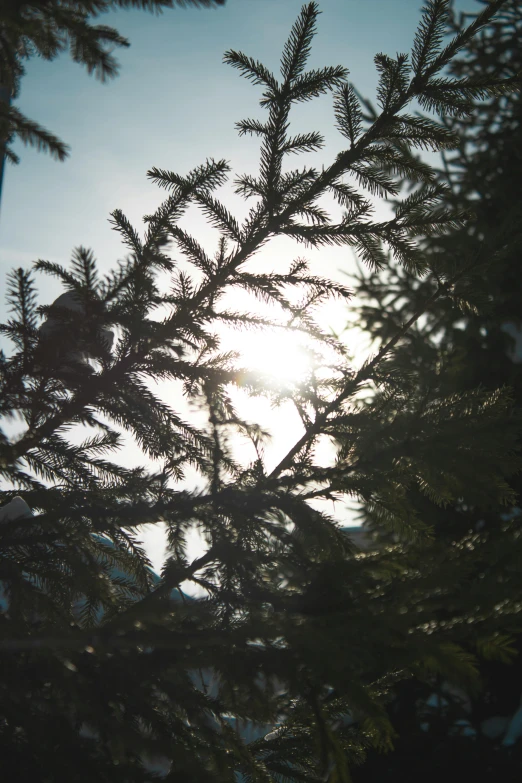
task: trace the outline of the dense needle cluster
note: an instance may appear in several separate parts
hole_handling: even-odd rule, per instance
[[[457,149],[444,152],[437,178],[449,186],[443,201],[448,208],[472,208],[476,217],[453,233],[425,238],[423,248],[433,270],[421,280],[393,263],[377,275],[363,270],[353,282],[360,306],[355,321],[378,342],[386,341],[438,287],[437,259],[476,255],[476,267],[454,289],[451,296],[437,301],[405,336],[395,350],[394,364],[415,376],[420,394],[432,395],[468,392],[479,385],[488,390],[510,385],[517,410],[521,402],[520,312],[521,308],[520,259],[522,212],[518,189],[522,170],[520,152],[522,115],[519,91],[476,103],[472,113],[444,116],[443,123],[460,137]],[[408,500],[436,532],[433,547],[423,555],[423,559],[450,552],[459,562],[460,578],[440,592],[440,607],[432,613],[432,632],[457,625],[448,610],[456,599],[467,602],[466,622],[459,625],[460,643],[471,652],[480,649],[480,691],[466,695],[450,690],[442,677],[402,684],[388,710],[400,735],[393,756],[371,756],[353,778],[357,781],[416,779],[431,783],[445,775],[482,781],[518,778],[522,769],[522,683],[520,617],[520,500],[508,507],[463,495],[441,507],[412,486]],[[476,39],[469,41],[450,67],[451,76],[469,79],[490,74],[512,77],[522,70],[522,2],[510,0]],[[381,543],[390,539],[369,506],[364,507],[363,520]],[[471,15],[454,13],[448,19],[447,30],[454,35],[464,28]],[[516,498],[521,497],[520,472],[508,480]],[[506,251],[498,261],[491,263],[494,251],[505,246]],[[471,455],[469,483],[473,482],[474,459]],[[492,632],[494,647],[490,647],[485,628]]]

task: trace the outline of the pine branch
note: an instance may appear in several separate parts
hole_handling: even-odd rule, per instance
[[[264,85],[268,90],[263,94],[268,98],[272,99],[279,93],[279,87],[278,83],[271,73],[259,62],[252,59],[239,52],[232,50],[228,50],[223,57],[223,62],[231,65],[239,70],[248,79],[255,85]]]
[[[449,0],[427,0],[422,9],[422,18],[417,30],[412,51],[412,64],[415,75],[419,75],[425,67],[432,65],[439,52],[446,28],[450,5]]]
[[[337,127],[344,136],[350,140],[352,147],[356,142],[362,129],[362,122],[363,118],[359,102],[352,84],[345,84],[335,96],[334,103],[334,112],[338,123]]]
[[[27,118],[15,107],[12,106],[7,108],[7,115],[6,119],[9,136],[17,136],[25,146],[30,146],[35,148],[39,151],[47,152],[58,161],[62,162],[68,157],[70,148],[57,137],[35,122]],[[17,157],[12,152],[9,156],[11,162],[17,162]],[[0,104],[0,111],[4,111],[4,107]]]
[[[284,47],[281,62],[281,73],[285,86],[292,84],[303,71],[310,54],[312,41],[315,34],[316,19],[319,13],[317,2],[310,2],[302,8],[300,15],[293,26],[289,37]]]

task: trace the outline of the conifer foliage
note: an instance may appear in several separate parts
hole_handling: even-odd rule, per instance
[[[237,130],[260,138],[259,172],[235,178],[236,193],[255,202],[241,223],[215,194],[231,172],[227,161],[208,160],[185,175],[154,168],[147,176],[168,194],[140,235],[119,209],[111,218],[130,253],[108,276],[101,277],[91,250],[76,248],[69,269],[40,259],[33,270],[56,277],[69,297],[39,308],[33,272],[15,270],[9,280],[10,319],[1,328],[13,347],[0,357],[2,506],[20,494],[34,515],[4,514],[0,529],[0,564],[5,606],[0,618],[1,759],[27,779],[124,781],[153,781],[152,762],[160,760],[161,775],[172,781],[347,781],[369,746],[390,749],[395,734],[383,705],[398,679],[437,675],[472,689],[478,685],[475,658],[461,643],[468,604],[455,589],[446,624],[434,633],[430,622],[448,587],[464,579],[457,554],[418,562],[433,533],[410,499],[413,489],[442,505],[458,498],[470,503],[511,504],[515,496],[507,480],[520,466],[514,450],[520,426],[505,388],[421,396],[413,375],[392,361],[397,347],[430,306],[451,295],[475,259],[436,263],[437,287],[362,366],[356,367],[343,342],[322,329],[314,308],[334,296],[349,302],[351,291],[332,280],[312,274],[305,259],[282,261],[279,271],[252,271],[247,262],[274,237],[285,235],[309,246],[351,246],[372,271],[394,262],[414,276],[431,268],[416,237],[454,232],[467,218],[467,210],[440,205],[444,192],[431,168],[416,159],[411,148],[445,149],[458,143],[458,135],[435,121],[407,113],[412,101],[455,115],[477,100],[511,91],[513,78],[448,79],[440,73],[504,5],[497,0],[443,48],[440,29],[448,3],[427,2],[412,54],[377,55],[379,113],[369,121],[343,66],[305,70],[319,12],[315,2],[304,5],[285,45],[278,78],[256,59],[231,50],[224,60],[261,88],[265,120],[243,119]],[[260,329],[271,319],[231,308],[231,295],[239,290],[258,298],[279,312],[278,328],[301,330],[337,356],[287,394],[302,419],[302,436],[274,468],[268,469],[263,450],[264,429],[239,416],[233,387],[268,396],[275,394],[220,346],[221,325]],[[320,133],[289,134],[292,106],[330,92],[340,137],[340,154],[323,168],[287,168],[288,155],[321,149]],[[384,552],[360,554],[328,514],[317,510],[314,500],[362,499],[398,544]],[[170,553],[159,579],[154,576],[140,541],[141,524],[165,522]],[[196,204],[220,234],[212,257],[179,221]],[[377,222],[371,218],[373,196],[398,196],[405,175],[419,184],[416,192],[402,200],[395,218]],[[116,451],[131,437],[155,467],[123,468]],[[203,532],[207,550],[192,562],[187,555],[187,537],[194,526]],[[199,407],[197,422],[184,419],[176,409],[177,388]],[[325,468],[314,449],[325,435],[336,444],[336,458]],[[250,439],[255,458],[244,464],[233,447],[237,434]],[[183,483],[189,468],[200,476],[200,489],[191,491]],[[334,196],[341,217],[328,215],[323,197]],[[197,586],[204,597],[188,599],[186,585]],[[256,729],[259,738],[247,743],[244,726]],[[184,263],[169,255],[171,245]]]
[[[517,90],[484,102],[474,101],[472,112],[441,117],[446,128],[460,137],[457,149],[443,152],[437,180],[447,188],[443,200],[446,208],[471,208],[476,217],[450,235],[423,237],[424,254],[431,268],[421,280],[393,264],[378,274],[361,273],[354,282],[358,296],[360,325],[379,343],[385,340],[438,289],[438,261],[445,257],[453,261],[474,253],[477,262],[446,300],[439,299],[396,348],[394,363],[415,377],[420,395],[463,394],[480,385],[489,390],[509,384],[517,410],[521,403],[520,312],[521,308],[520,261],[522,210],[519,196],[521,125],[521,97]],[[441,508],[413,488],[408,495],[418,514],[430,522],[436,534],[436,544],[424,554],[424,561],[451,551],[466,579],[454,584],[461,598],[464,589],[468,603],[466,623],[461,630],[462,643],[468,651],[481,650],[486,657],[480,663],[481,690],[475,693],[450,693],[442,677],[400,687],[390,710],[400,735],[394,755],[384,760],[373,755],[355,777],[357,781],[396,780],[408,776],[431,783],[445,775],[482,781],[519,778],[522,770],[522,751],[520,587],[516,575],[520,567],[520,500],[509,507],[458,497]],[[451,76],[469,80],[491,75],[513,78],[522,70],[522,2],[510,0],[476,38],[469,41],[450,67]],[[459,34],[474,15],[452,13],[446,19],[445,34]],[[447,623],[446,609],[456,598],[452,590],[447,590],[440,608],[432,617],[433,632]],[[364,507],[364,521],[378,540],[390,540],[369,506]],[[520,473],[508,480],[515,497],[521,496]],[[504,248],[500,258],[492,261],[495,249]],[[411,191],[415,184],[405,177],[404,185]]]

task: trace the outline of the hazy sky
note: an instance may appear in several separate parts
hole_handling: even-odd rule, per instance
[[[15,150],[22,159],[20,166],[6,166],[0,215],[0,265],[3,283],[5,273],[14,266],[28,266],[31,261],[42,258],[67,264],[72,249],[80,244],[93,249],[102,269],[108,269],[126,253],[108,221],[110,212],[119,207],[141,231],[143,215],[152,212],[166,195],[146,179],[146,171],[154,166],[183,174],[209,157],[229,159],[235,173],[257,170],[257,140],[238,137],[233,123],[246,117],[263,117],[257,102],[262,92],[221,61],[226,49],[239,49],[278,72],[280,52],[303,1],[299,0],[228,0],[224,8],[211,9],[177,8],[157,16],[137,11],[119,11],[100,17],[99,23],[110,24],[130,40],[132,47],[115,51],[121,66],[120,76],[103,86],[65,55],[51,63],[35,59],[28,63],[17,106],[28,116],[54,132],[72,148],[70,158],[62,164],[17,143]],[[363,95],[373,100],[376,82],[373,54],[409,51],[420,15],[421,0],[322,0],[318,28],[308,68],[342,64],[350,70],[350,79]],[[314,157],[314,163],[328,165],[344,146],[333,121],[331,96],[300,106],[295,113],[294,131],[320,130],[326,137],[326,148]],[[350,254],[341,249],[321,251],[321,266],[336,276],[352,266]],[[188,226],[213,253],[214,238],[201,217],[191,212]],[[59,292],[49,280],[41,279],[41,303],[50,303]],[[240,218],[245,210],[225,186],[224,198]],[[477,8],[477,2],[463,0],[458,8]],[[295,439],[291,426],[287,431],[289,447]],[[282,418],[276,427],[286,427]],[[302,246],[294,255],[303,255]]]

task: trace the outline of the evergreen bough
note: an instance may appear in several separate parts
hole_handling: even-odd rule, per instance
[[[440,73],[505,4],[497,0],[443,48],[441,31],[449,3],[427,1],[411,57],[377,55],[379,113],[369,122],[344,67],[305,70],[318,13],[316,2],[304,6],[284,47],[279,79],[251,57],[229,50],[224,59],[262,89],[266,121],[243,120],[237,130],[260,137],[260,173],[236,178],[236,193],[256,201],[241,224],[215,195],[231,170],[226,162],[209,160],[185,175],[153,168],[147,175],[169,194],[140,235],[119,209],[111,219],[131,254],[102,279],[91,250],[76,249],[69,269],[40,259],[34,270],[57,277],[85,316],[62,306],[38,307],[32,271],[16,270],[10,277],[11,319],[1,327],[13,350],[0,356],[0,403],[3,420],[18,422],[19,434],[0,433],[1,505],[20,493],[35,515],[4,521],[0,529],[1,573],[6,609],[0,617],[2,716],[0,739],[2,759],[24,778],[64,780],[148,781],[156,778],[145,762],[160,757],[168,780],[221,781],[347,781],[369,746],[390,749],[394,734],[384,706],[398,680],[436,675],[471,689],[478,686],[476,660],[462,643],[469,602],[453,588],[467,577],[455,552],[429,559],[433,530],[410,499],[413,489],[443,506],[460,498],[469,503],[514,504],[515,495],[507,480],[521,466],[515,451],[520,426],[507,388],[425,395],[410,369],[393,360],[404,339],[435,303],[451,296],[476,262],[476,257],[427,258],[416,237],[460,230],[468,210],[440,205],[444,192],[433,170],[416,158],[411,149],[457,146],[460,136],[436,121],[406,113],[410,102],[451,114],[467,111],[478,100],[512,91],[516,80],[489,75],[459,81]],[[246,263],[274,237],[286,235],[313,247],[333,244],[352,247],[371,270],[385,269],[392,260],[413,276],[436,271],[437,286],[357,370],[343,342],[325,331],[314,316],[315,305],[332,297],[351,298],[347,287],[311,273],[303,258],[285,263],[277,273],[249,271]],[[264,463],[262,428],[242,419],[233,403],[233,386],[271,396],[254,375],[243,372],[237,355],[219,350],[222,323],[253,329],[270,325],[270,319],[227,308],[227,293],[244,290],[279,310],[285,327],[300,330],[336,353],[336,364],[287,394],[302,418],[303,435],[271,472]],[[348,143],[324,170],[286,168],[286,155],[320,149],[319,133],[288,135],[291,106],[332,91],[336,123]],[[313,506],[312,499],[363,500],[395,543],[383,551],[358,553],[333,519]],[[158,581],[138,539],[141,524],[165,522],[170,553]],[[213,258],[179,223],[189,205],[198,205],[221,236]],[[372,195],[398,196],[405,175],[420,185],[389,221],[372,221]],[[167,381],[198,405],[203,425],[184,420],[153,383]],[[127,432],[156,467],[126,469],[112,456]],[[186,557],[187,536],[194,526],[203,532],[208,549],[192,562]],[[324,435],[336,444],[336,457],[328,467],[318,465],[313,448]],[[246,466],[233,453],[236,434],[249,437],[258,456]],[[332,194],[343,211],[339,219],[329,217],[320,199]],[[450,589],[446,626],[433,628],[432,620]],[[188,468],[197,470],[202,489],[192,491],[182,486]],[[255,725],[264,736],[247,744],[238,728]],[[206,597],[190,600],[181,588],[195,584]],[[167,255],[171,243],[184,255],[182,266]],[[117,336],[115,348],[101,337],[111,329]],[[40,315],[59,328],[39,330]],[[172,278],[169,292],[162,290],[166,273]]]
[[[472,112],[440,117],[447,130],[460,136],[457,149],[443,152],[437,180],[447,188],[443,203],[446,208],[472,209],[475,216],[458,230],[445,235],[422,237],[422,245],[430,270],[420,279],[393,263],[377,274],[361,271],[352,282],[357,295],[359,326],[379,344],[385,341],[438,289],[440,260],[447,259],[453,262],[474,253],[478,263],[460,280],[450,296],[437,301],[396,347],[393,363],[414,377],[419,394],[427,396],[468,393],[479,385],[487,391],[506,385],[511,387],[515,409],[521,411],[521,349],[512,338],[520,334],[520,259],[522,210],[519,196],[521,125],[520,91],[514,89],[511,93],[475,103]],[[412,486],[408,500],[435,531],[435,543],[422,554],[422,569],[438,558],[453,559],[463,578],[445,589],[431,623],[433,634],[456,625],[450,610],[456,600],[467,603],[466,622],[460,624],[459,637],[466,650],[480,653],[480,692],[450,692],[441,676],[401,685],[388,709],[400,736],[393,757],[378,758],[374,753],[355,777],[356,781],[395,780],[410,776],[430,783],[447,774],[482,781],[517,778],[522,770],[522,688],[520,606],[520,500],[506,507],[479,497],[453,497],[442,508]],[[522,71],[522,2],[510,0],[475,39],[470,40],[449,68],[452,77],[475,79],[491,74],[514,78]],[[362,518],[377,547],[390,542],[390,533],[382,528],[370,505],[364,505]],[[459,34],[473,15],[451,13],[446,20],[446,34]],[[521,495],[520,472],[508,480],[515,500]],[[405,177],[403,185],[412,192],[416,185]],[[471,483],[475,455],[469,462]],[[495,260],[494,252],[501,247],[504,251]],[[376,113],[367,102],[368,115]]]

